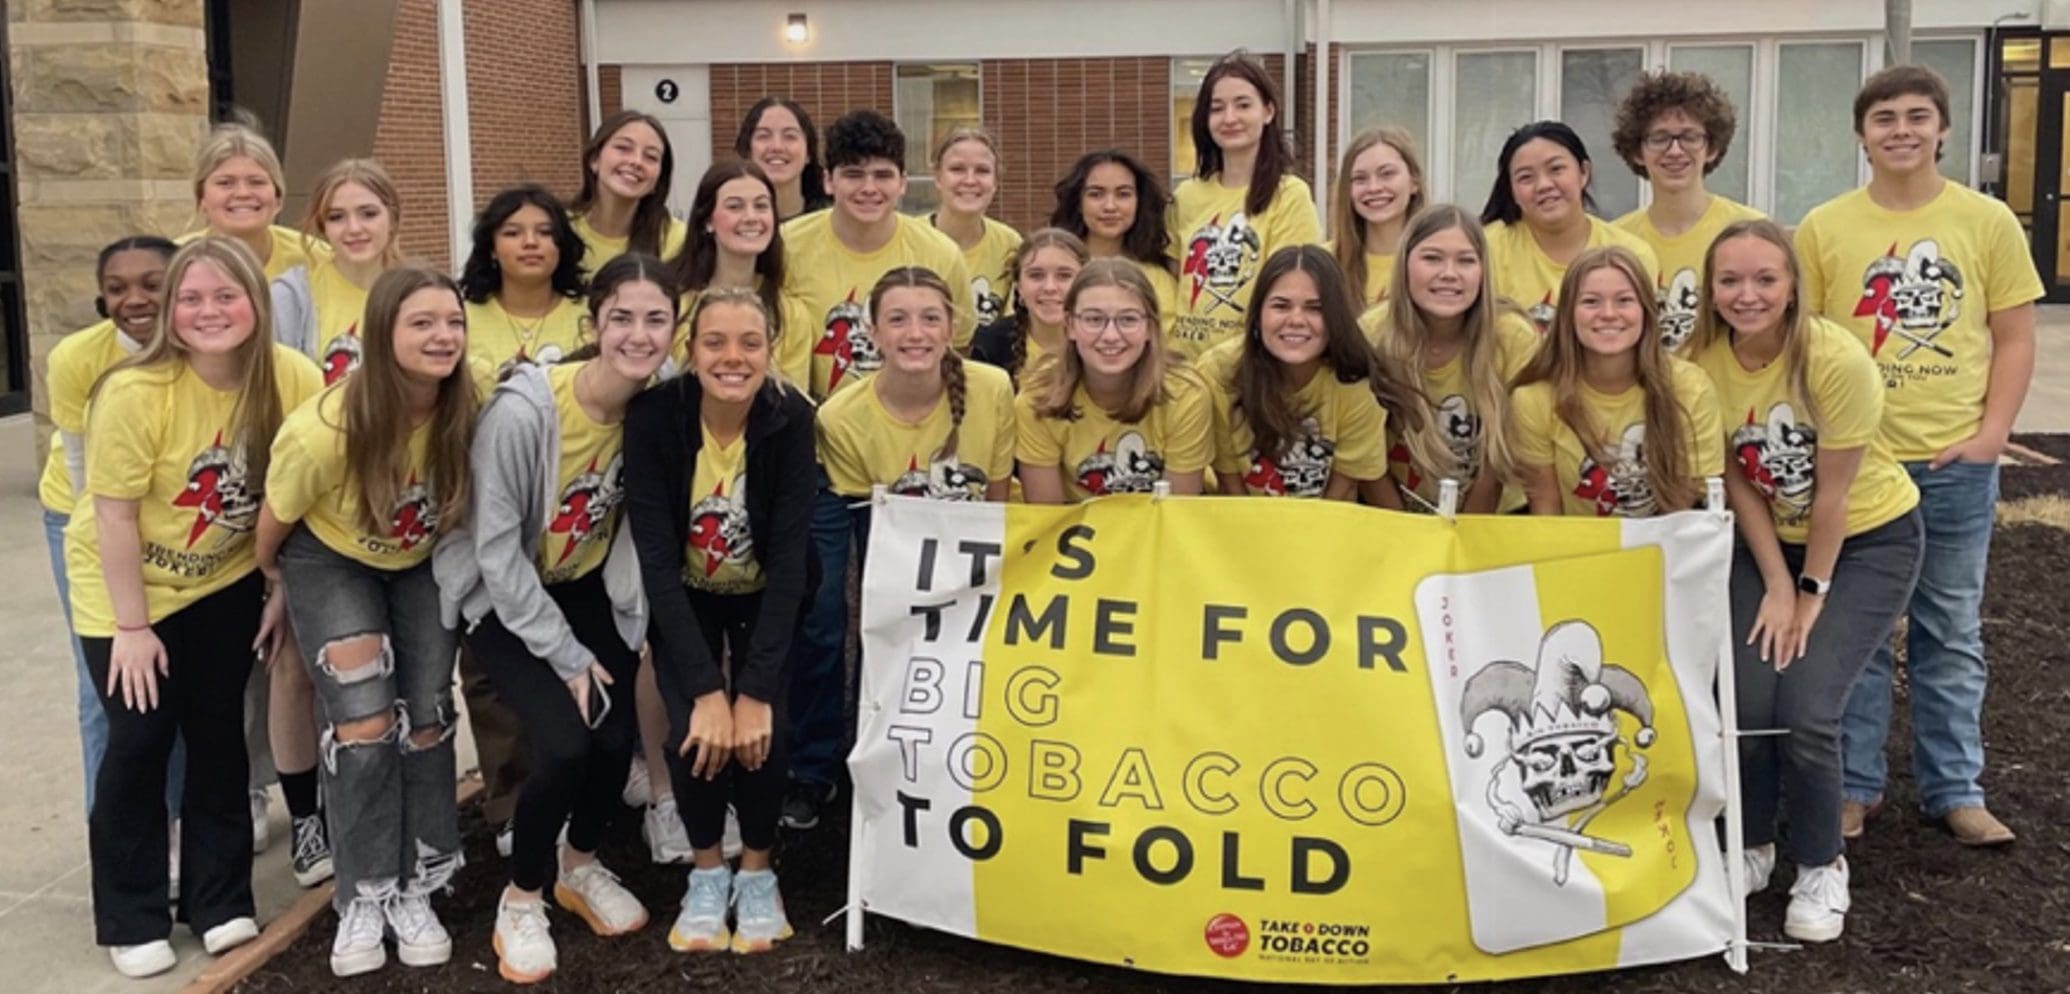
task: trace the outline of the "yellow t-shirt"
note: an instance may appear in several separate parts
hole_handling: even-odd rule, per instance
[[[1169,250],[1179,266],[1176,307],[1169,338],[1172,348],[1191,359],[1221,340],[1241,334],[1255,278],[1265,260],[1282,247],[1319,242],[1320,227],[1309,185],[1295,175],[1285,175],[1266,210],[1256,218],[1245,212],[1246,188],[1225,188],[1217,179],[1190,179],[1179,184],[1166,217],[1172,239]]]
[[[624,494],[622,479],[623,423],[601,424],[591,419],[574,398],[575,374],[584,364],[569,362],[546,370],[559,422],[560,447],[555,480],[556,505],[549,508],[540,546],[538,564],[543,584],[555,584],[580,579],[604,563],[619,523]]]
[[[294,229],[272,224],[269,228],[271,248],[264,264],[264,276],[269,283],[297,266],[307,266],[314,262],[329,260],[333,254],[331,246],[321,238],[307,235]],[[205,229],[185,233],[175,239],[177,244],[184,245],[207,234]]]
[[[1901,213],[1878,207],[1861,188],[1814,207],[1796,231],[1803,280],[1802,297],[1808,308],[1841,325],[1866,344],[1879,366],[1887,395],[1883,429],[1895,457],[1903,462],[1929,460],[1944,449],[1977,433],[1983,413],[1992,347],[1987,315],[2038,300],[2044,291],[2018,219],[2003,202],[1950,181],[1926,206]]]
[[[368,292],[346,279],[336,266],[328,263],[316,263],[309,271],[309,283],[315,318],[314,353],[310,356],[317,364],[327,385],[335,382],[359,366],[362,352],[359,327],[364,315]]]
[[[229,434],[239,390],[218,391],[201,380],[183,360],[113,373],[96,394],[88,416],[86,496],[136,501],[143,579],[150,622],[157,622],[234,583],[256,568],[252,538],[263,494],[258,482],[246,478],[246,453]],[[66,566],[71,588],[74,630],[82,637],[113,637],[115,619],[102,568],[96,517],[90,502],[83,501],[66,531]],[[275,344],[275,382],[283,409],[292,410],[322,387],[315,366],[297,351]]]
[[[482,361],[494,371],[495,380],[499,381],[515,366],[528,363],[553,365],[588,341],[587,316],[581,303],[573,298],[557,297],[551,310],[541,318],[519,320],[504,309],[498,297],[491,295],[485,302],[466,304],[468,355]]]
[[[48,358],[47,386],[50,415],[56,431],[51,435],[49,453],[38,488],[40,502],[46,509],[59,514],[71,514],[76,503],[63,444],[63,434],[85,435],[87,400],[95,380],[118,361],[141,348],[107,319],[66,336],[51,351]]]
[[[1368,251],[1363,254],[1365,299],[1359,302],[1362,313],[1385,303],[1390,299],[1395,253],[1376,253]],[[1335,257],[1337,244],[1334,239],[1321,243],[1325,251]]]
[[[1704,213],[1691,228],[1673,237],[1663,235],[1655,227],[1646,208],[1635,209],[1613,222],[1615,228],[1645,241],[1653,250],[1659,265],[1655,273],[1663,346],[1678,352],[1693,330],[1700,296],[1704,259],[1713,240],[1731,223],[1765,217],[1759,210],[1713,194]]]
[[[1166,472],[1181,473],[1205,470],[1213,459],[1212,390],[1194,375],[1177,370],[1166,379],[1167,398],[1137,423],[1121,423],[1092,401],[1082,384],[1072,397],[1077,419],[1047,417],[1037,412],[1034,392],[1025,389],[1016,399],[1017,459],[1024,464],[1059,467],[1067,497],[1074,502],[1115,493],[1149,493]]]
[[[809,387],[813,399],[822,401],[861,374],[881,368],[883,358],[869,337],[868,298],[875,284],[889,270],[909,266],[925,267],[940,275],[952,290],[955,320],[952,344],[957,350],[967,352],[976,327],[977,309],[970,296],[971,275],[955,242],[924,220],[898,215],[895,234],[883,247],[866,254],[852,252],[838,241],[832,230],[833,209],[804,214],[783,225],[785,290],[801,298],[811,314],[812,369]]]
[[[611,237],[600,234],[590,226],[585,215],[574,215],[571,219],[571,226],[585,246],[582,268],[586,278],[594,276],[605,264],[629,250],[629,237]],[[662,235],[659,258],[664,261],[672,260],[679,254],[687,238],[688,228],[686,223],[670,216],[666,221]]]
[[[725,446],[718,444],[707,427],[700,426],[702,442],[694,463],[689,524],[682,580],[688,587],[716,594],[746,594],[761,590],[766,581],[757,557],[746,502],[746,437],[744,433]]]
[[[1647,479],[1643,390],[1635,387],[1610,396],[1581,385],[1582,402],[1597,428],[1605,432],[1603,448],[1616,459],[1610,466],[1599,464],[1555,412],[1552,383],[1539,381],[1516,389],[1512,397],[1513,440],[1522,465],[1554,468],[1566,515],[1643,517],[1681,508],[1660,508]],[[1669,357],[1671,383],[1685,415],[1685,450],[1688,454],[1687,475],[1696,479],[1722,475],[1724,461],[1718,404],[1709,378],[1691,362]]]
[[[1257,453],[1253,433],[1241,411],[1236,409],[1234,383],[1225,375],[1216,381],[1215,397],[1219,408],[1213,422],[1216,434],[1214,468],[1219,478],[1238,477],[1252,496],[1322,497],[1333,473],[1358,481],[1379,479],[1385,472],[1386,415],[1366,382],[1344,383],[1326,366],[1294,394],[1292,408],[1304,412],[1301,437],[1289,441],[1277,457]],[[1210,351],[1221,352],[1240,338]]]
[[[1457,354],[1440,366],[1423,368],[1423,389],[1432,407],[1425,413],[1436,420],[1453,453],[1469,471],[1467,478],[1461,480],[1462,492],[1478,474],[1481,460],[1480,443],[1485,422],[1481,412],[1476,409],[1462,354]],[[1504,383],[1511,382],[1533,358],[1542,340],[1528,319],[1507,309],[1496,319],[1497,369]],[[1398,485],[1433,505],[1439,500],[1440,480],[1417,471],[1409,445],[1399,433],[1390,432],[1388,454],[1389,472]],[[1377,348],[1388,331],[1385,306],[1368,313],[1367,333]],[[1524,506],[1528,499],[1518,490],[1506,488],[1500,506],[1504,510]]]
[[[983,219],[984,233],[975,245],[960,252],[970,277],[972,303],[977,312],[977,327],[989,324],[1007,315],[1012,307],[1015,279],[1012,264],[1013,257],[1023,240],[1021,234],[1009,225],[987,217]]]
[[[1567,268],[1546,255],[1522,221],[1512,224],[1496,222],[1486,227],[1495,291],[1520,306],[1542,332],[1550,327],[1558,301],[1559,289]],[[1591,249],[1611,245],[1624,247],[1639,257],[1649,281],[1657,282],[1660,266],[1652,248],[1642,239],[1594,217],[1589,217],[1590,233],[1586,246]]]
[[[1897,519],[1918,504],[1918,490],[1909,475],[1893,457],[1880,431],[1885,394],[1873,360],[1855,339],[1837,324],[1812,316],[1803,324],[1807,336],[1807,381],[1818,417],[1815,424],[1795,401],[1783,361],[1778,360],[1758,371],[1746,371],[1723,336],[1694,360],[1710,377],[1717,393],[1725,440],[1737,467],[1767,501],[1779,537],[1788,543],[1807,543],[1819,446],[1866,450],[1847,496],[1846,536],[1854,536]]]
[[[348,469],[343,387],[334,384],[294,410],[284,422],[273,444],[264,500],[281,522],[304,522],[316,538],[332,551],[377,570],[398,571],[413,567],[429,557],[438,535],[439,503],[431,489],[425,454],[432,427],[430,421],[412,431],[407,444],[409,476],[387,518],[386,534],[368,535],[361,519],[361,486]]]
[[[966,403],[953,462],[942,450],[952,423],[947,395],[918,424],[903,421],[884,406],[875,388],[842,391],[826,401],[817,414],[819,456],[834,492],[851,496],[869,495],[873,484],[885,484],[891,494],[945,500],[984,500],[990,483],[1011,478],[1014,466],[1016,431],[1012,382],[1002,369],[965,359]]]
[[[778,294],[778,326],[772,352],[772,369],[801,390],[808,384],[812,370],[814,334],[817,329],[817,317],[803,299],[789,292]],[[700,291],[693,290],[684,294],[679,306],[680,319],[672,349],[670,366],[663,369],[664,378],[689,369],[689,325]]]

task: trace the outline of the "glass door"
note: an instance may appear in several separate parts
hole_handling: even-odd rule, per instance
[[[1995,82],[1994,145],[2003,159],[1994,177],[1988,169],[1986,188],[2009,204],[2028,233],[2036,265],[2043,278],[2049,302],[2070,302],[2070,155],[2063,146],[2070,129],[2070,34],[2051,35],[2026,32],[1999,34],[1994,40],[1992,59]]]

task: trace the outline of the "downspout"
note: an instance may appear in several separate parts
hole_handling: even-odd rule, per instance
[[[1315,0],[1317,8],[1315,22],[1314,100],[1312,113],[1314,164],[1312,193],[1315,198],[1324,238],[1333,236],[1328,230],[1329,178],[1329,90],[1331,74],[1330,44],[1331,34],[1331,0]]]
[[[441,112],[444,135],[450,258],[455,272],[465,262],[470,250],[474,197],[463,13],[461,0],[438,0],[439,56],[441,87]]]
[[[597,32],[596,7],[595,0],[581,0],[580,7],[581,29],[581,56],[584,67],[586,86],[589,129],[593,131],[602,124],[600,88],[600,71],[597,61],[595,40]]]

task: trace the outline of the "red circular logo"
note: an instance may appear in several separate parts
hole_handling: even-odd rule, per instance
[[[1233,958],[1242,955],[1249,945],[1250,933],[1247,924],[1238,916],[1222,912],[1209,920],[1204,931],[1205,942],[1214,953],[1225,958]]]

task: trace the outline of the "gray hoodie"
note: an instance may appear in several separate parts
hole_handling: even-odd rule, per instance
[[[559,504],[556,491],[561,426],[545,369],[524,364],[496,388],[477,423],[470,455],[474,501],[467,525],[444,535],[433,556],[433,569],[440,592],[442,624],[470,630],[490,612],[537,657],[546,661],[564,681],[582,674],[596,655],[583,646],[542,584],[536,564],[547,515]],[[601,569],[619,634],[629,648],[638,649],[645,637],[647,607],[630,528],[621,521]]]
[[[274,323],[274,337],[277,342],[305,355],[315,356],[316,318],[308,266],[301,265],[291,268],[273,281],[270,289]]]

